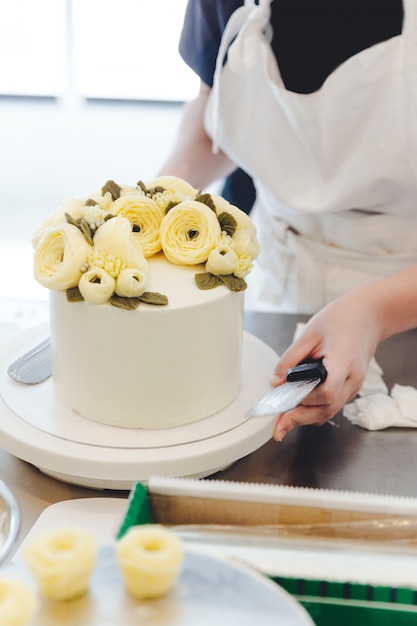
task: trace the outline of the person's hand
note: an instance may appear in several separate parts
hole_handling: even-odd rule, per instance
[[[285,382],[288,369],[304,361],[308,358],[321,359],[328,373],[324,382],[320,385],[296,408],[280,415],[274,429],[274,439],[281,441],[289,431],[298,426],[315,424],[320,425],[332,418],[344,405],[356,396],[361,387],[367,372],[368,366],[380,339],[380,332],[378,328],[378,320],[373,303],[354,294],[348,294],[331,303],[311,318],[300,337],[284,353],[276,366],[272,382],[275,387]]]

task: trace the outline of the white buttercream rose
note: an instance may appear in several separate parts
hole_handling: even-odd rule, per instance
[[[83,274],[79,282],[79,290],[85,301],[91,304],[103,304],[107,302],[115,291],[115,286],[116,282],[114,278],[103,269],[98,267],[91,267],[88,271]]]
[[[94,245],[95,253],[105,258],[108,257],[115,259],[119,259],[122,263],[121,267],[132,267],[145,269],[147,265],[140,243],[133,236],[130,221],[120,216],[117,216],[104,223],[97,231],[94,237]]]
[[[168,191],[173,192],[177,192],[187,197],[191,198],[195,198],[198,192],[193,186],[186,181],[180,178],[173,176],[160,176],[146,183],[147,188],[162,187]]]
[[[46,288],[63,290],[77,285],[82,274],[81,268],[86,262],[91,247],[82,233],[76,226],[64,222],[48,229],[41,237],[34,251],[34,278]]]
[[[126,268],[121,271],[116,279],[115,290],[116,294],[122,297],[127,297],[129,298],[141,296],[145,291],[147,276],[145,271],[137,268]]]
[[[100,208],[102,210],[108,213],[112,211],[109,211],[113,201],[111,194],[107,192],[103,195],[100,190],[87,197],[84,198],[84,203],[90,200],[94,200]]]
[[[238,257],[235,251],[231,247],[219,246],[210,252],[205,268],[207,272],[217,275],[226,275],[233,274],[238,264]]]
[[[206,262],[211,251],[217,244],[221,235],[221,229],[215,212],[201,202],[193,201],[185,201],[171,209],[163,219],[161,224],[160,233],[162,248],[168,260],[175,264],[192,265]]]
[[[145,193],[143,189],[139,186],[126,185],[122,185],[121,187],[120,196],[131,195],[133,194],[139,196],[145,196]]]
[[[218,216],[222,213],[226,212],[233,216],[237,223],[237,229],[248,229],[256,231],[255,227],[252,221],[248,215],[243,211],[234,205],[230,203],[224,198],[218,195],[212,194],[212,198],[215,204],[216,208],[216,212]]]
[[[85,204],[85,200],[80,198],[73,198],[68,200],[67,200],[57,207],[56,210],[49,214],[35,231],[32,237],[32,246],[35,248],[43,234],[50,228],[60,224],[66,222],[65,213],[69,213],[74,220],[80,219],[83,215]]]
[[[253,229],[241,229],[236,231],[233,237],[234,247],[235,251],[239,257],[244,255],[249,256],[252,260],[256,258],[260,251],[260,246],[255,233]]]
[[[250,257],[246,255],[241,255],[243,256],[238,257],[238,262],[236,267],[234,271],[234,275],[239,278],[244,278],[248,274],[249,274],[253,266],[252,261]]]
[[[165,216],[167,210],[180,203],[189,200],[194,200],[198,192],[197,190],[184,180],[173,176],[161,176],[147,183],[147,188],[153,192],[152,198],[158,205]]]
[[[145,257],[149,257],[155,254],[161,250],[161,245],[159,233],[160,224],[164,216],[164,212],[153,199],[143,195],[133,194],[128,194],[122,196],[114,202],[111,208],[111,212],[115,215],[119,215],[129,220],[133,230],[133,236],[139,241]]]

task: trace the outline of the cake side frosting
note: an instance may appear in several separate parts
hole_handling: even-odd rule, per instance
[[[50,291],[50,313],[54,388],[59,399],[67,406],[85,417],[103,423],[126,427],[155,429],[172,427],[200,420],[219,411],[232,402],[239,392],[241,377],[241,351],[243,327],[243,292],[232,292],[224,286],[203,292],[195,287],[194,278],[195,268],[173,265],[160,256],[149,261],[151,285],[153,278],[167,295],[169,303],[161,308],[142,303],[133,311],[119,309],[108,304],[98,307],[85,302],[69,303],[62,291]]]

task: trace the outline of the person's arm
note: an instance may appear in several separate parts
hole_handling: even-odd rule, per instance
[[[322,359],[328,373],[326,380],[309,395],[300,406],[283,414],[278,418],[274,431],[274,438],[280,442],[289,431],[298,426],[310,424],[322,424],[333,417],[345,404],[355,397],[363,383],[369,363],[379,343],[390,336],[417,326],[417,264],[400,272],[354,290],[333,301],[312,317],[306,326],[300,338],[289,347],[282,356],[274,372],[273,384],[277,386],[285,381],[287,370],[309,357]]]
[[[224,153],[220,152],[216,154],[212,152],[212,141],[206,132],[204,126],[204,114],[211,88],[201,82],[200,91],[196,98],[185,105],[176,138],[171,152],[159,170],[159,175],[170,175],[182,178],[197,188],[203,189],[215,181],[224,177],[233,171],[236,166]]]

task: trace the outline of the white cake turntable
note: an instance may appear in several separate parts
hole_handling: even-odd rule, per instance
[[[25,385],[12,380],[7,373],[7,366],[16,358],[40,342],[49,332],[49,324],[41,324],[14,334],[2,342],[0,370],[0,446],[17,457],[36,466],[45,473],[66,482],[101,489],[129,490],[135,481],[146,481],[151,475],[204,477],[224,468],[259,448],[271,438],[275,418],[244,419],[244,413],[270,389],[269,381],[278,356],[270,347],[252,335],[245,332],[243,344],[242,385],[240,394],[228,407],[214,415],[199,422],[170,429],[158,430],[130,429],[104,425],[83,418],[60,403],[55,396],[51,379],[36,385]]]

